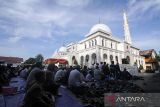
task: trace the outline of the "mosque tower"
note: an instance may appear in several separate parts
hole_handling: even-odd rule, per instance
[[[129,28],[128,20],[127,16],[125,12],[123,12],[124,26],[124,32],[125,40],[123,40],[127,43],[132,44],[131,36]]]

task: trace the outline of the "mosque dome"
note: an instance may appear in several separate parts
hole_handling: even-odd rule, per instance
[[[112,33],[110,28],[106,25],[101,23],[94,25],[91,29],[89,33],[90,34],[95,33],[97,31],[104,31],[106,33],[111,34]]]
[[[59,48],[58,52],[66,52],[67,51],[66,47],[63,46]]]

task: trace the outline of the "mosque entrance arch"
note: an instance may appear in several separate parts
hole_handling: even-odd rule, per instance
[[[130,63],[130,57],[128,56],[127,55],[126,59],[128,63],[129,65]]]
[[[77,61],[74,55],[72,58],[72,65],[78,65]]]
[[[118,56],[115,57],[117,63],[119,63],[118,60]]]
[[[80,60],[80,64],[83,68],[84,64],[84,56],[81,56]]]
[[[110,64],[113,60],[113,55],[110,55]]]
[[[92,64],[95,64],[97,61],[96,54],[94,52],[92,55]]]
[[[88,65],[89,59],[89,55],[86,55],[85,58],[85,63],[87,67]]]
[[[103,61],[106,62],[107,62],[107,54],[103,54]]]

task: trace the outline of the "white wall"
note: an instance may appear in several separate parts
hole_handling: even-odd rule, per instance
[[[118,43],[117,46],[117,50],[124,51],[124,44],[122,43]]]

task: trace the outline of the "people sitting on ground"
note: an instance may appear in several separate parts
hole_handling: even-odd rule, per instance
[[[70,73],[73,69],[73,67],[71,65],[70,67],[66,69],[66,83],[67,81],[66,85],[68,85],[68,81]]]
[[[84,82],[84,78],[83,78],[81,73],[80,72],[80,66],[74,66],[72,71],[70,73],[68,81],[68,87],[76,94],[85,94],[85,90],[87,87],[86,88],[86,83]]]
[[[102,71],[104,74],[105,75],[109,75],[110,73],[109,69],[108,64],[105,63],[107,62],[104,62],[102,67]]]
[[[28,66],[25,66],[20,72],[20,77],[26,80],[27,78],[28,70]]]
[[[88,69],[87,66],[84,66],[81,72],[82,72],[83,76],[85,77],[87,74]]]
[[[94,78],[96,82],[96,86],[99,87],[100,87],[103,79],[106,79],[103,77],[105,77],[102,71],[101,72],[98,65],[97,65],[94,71]]]
[[[6,66],[0,65],[0,84],[4,86],[5,84],[5,86],[8,85],[9,85],[10,78],[9,77],[9,72],[7,72],[8,68]]]
[[[60,85],[56,84],[53,78],[53,73],[51,71],[48,71],[44,72],[45,79],[44,84],[43,86],[45,91],[49,92],[54,96],[61,96],[58,92],[59,86]]]
[[[50,72],[51,72],[52,79],[54,80],[55,75],[57,71],[57,66],[56,68],[55,64],[51,63],[53,64],[49,64],[47,68],[47,71]]]
[[[95,69],[95,64],[93,63],[90,68],[93,70]]]
[[[132,78],[132,76],[126,69],[125,67],[124,70],[122,73],[122,79],[127,80],[133,79]]]
[[[41,68],[42,70],[42,62],[37,62],[34,66],[33,64],[33,68],[29,74],[27,78],[26,85],[26,92],[27,90],[35,81],[35,73],[40,72],[42,72]]]
[[[117,71],[120,71],[120,67],[118,61],[117,64],[116,63],[115,67]]]
[[[4,73],[4,67],[0,65],[0,84],[3,85],[6,83]]]
[[[98,65],[97,65],[95,69],[94,70],[94,79],[97,81],[102,81],[100,80],[104,79],[104,75],[103,72],[101,72]]]
[[[18,75],[18,71],[15,66],[14,68],[12,65],[13,64],[7,64],[5,71],[5,74],[9,80],[13,77],[16,77]]]
[[[34,77],[35,81],[32,85],[28,90],[25,95],[24,100],[24,101],[21,107],[53,107],[54,101],[55,100],[51,98],[53,98],[51,93],[48,92],[44,90],[43,86],[44,84],[45,79],[44,76],[44,72],[38,71],[37,70],[34,74]]]
[[[99,63],[96,63],[95,65],[95,69],[97,65],[99,68]]]
[[[100,62],[99,67],[99,68],[102,72],[102,68],[104,64],[103,62]]]
[[[120,79],[121,75],[121,72],[118,61],[117,64],[115,66],[116,78],[116,79]]]
[[[65,79],[66,73],[65,67],[61,66],[60,66],[58,71],[57,71],[55,75],[54,80],[57,84],[62,84],[63,83]]]
[[[86,76],[86,81],[92,81],[93,79],[92,72],[93,71],[89,70],[87,75]]]
[[[114,78],[116,78],[116,71],[114,63],[114,61],[111,61],[110,70],[110,76]]]

